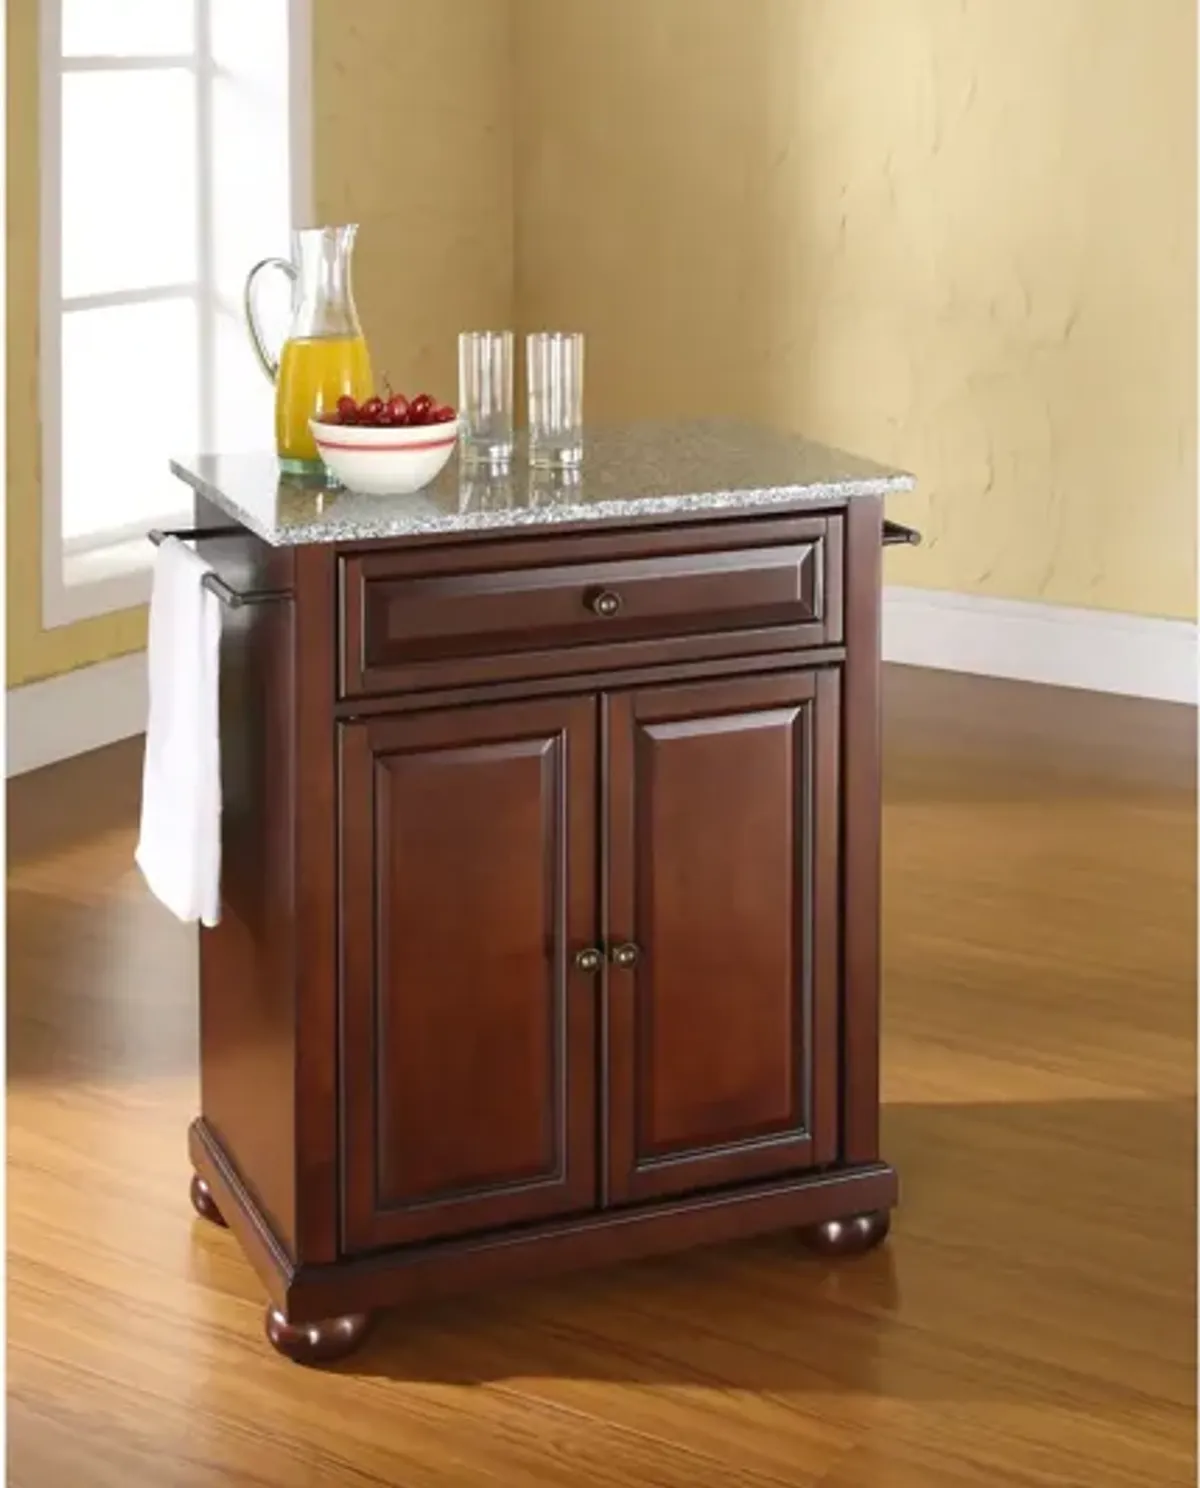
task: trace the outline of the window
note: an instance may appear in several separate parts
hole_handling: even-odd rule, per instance
[[[272,393],[249,348],[242,319],[242,284],[249,267],[263,256],[288,253],[290,223],[306,218],[307,13],[300,0],[42,0],[42,338],[44,623],[51,626],[143,601],[147,597],[151,548],[142,538],[149,526],[188,522],[187,493],[166,469],[169,456],[201,449],[262,447],[270,440]],[[279,301],[267,306],[282,328],[287,311],[282,282]]]

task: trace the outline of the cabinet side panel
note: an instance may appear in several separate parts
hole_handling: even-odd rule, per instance
[[[843,1049],[843,1160],[850,1164],[875,1161],[879,1147],[879,1057],[881,817],[881,656],[882,502],[864,496],[850,501],[847,512],[845,598],[847,644],[843,733],[843,921],[844,971],[842,1033]]]
[[[292,877],[294,762],[292,717],[294,702],[292,606],[285,603],[222,610],[220,705],[222,796],[222,904],[220,925],[199,932],[201,1108],[204,1119],[280,1242],[295,1255],[294,1080],[295,1027]],[[291,555],[268,548],[248,533],[199,543],[203,555],[235,589],[290,586]],[[228,527],[230,521],[208,503],[197,502],[197,527]]]
[[[333,1261],[338,1253],[338,1127],[337,1078],[339,1035],[338,1014],[338,901],[337,778],[332,706],[336,686],[335,657],[337,593],[334,551],[329,546],[310,546],[297,551],[294,646],[295,690],[295,788],[292,794],[296,825],[295,858],[296,1033],[295,1150],[298,1251],[305,1264]]]

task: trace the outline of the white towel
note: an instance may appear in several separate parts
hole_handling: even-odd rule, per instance
[[[157,549],[150,610],[148,650],[149,712],[144,762],[140,835],[135,858],[152,893],[181,920],[215,926],[220,918],[220,841],[219,658],[221,623],[219,600],[201,585],[210,566],[179,540],[167,537]]]

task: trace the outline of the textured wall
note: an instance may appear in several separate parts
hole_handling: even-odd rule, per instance
[[[449,401],[456,396],[456,337],[462,327],[511,324],[513,316],[513,123],[510,56],[511,0],[459,0],[441,7],[409,0],[356,0],[352,6],[319,0],[315,8],[314,136],[316,216],[322,221],[358,221],[361,225],[355,256],[356,296],[378,376],[388,373],[394,386],[412,390],[418,382]]]
[[[314,1],[315,211],[320,220],[360,220],[357,295],[378,368],[396,382],[453,391],[453,335],[465,323],[579,324],[590,333],[589,413],[608,415],[726,409],[770,418],[917,470],[922,490],[892,506],[926,528],[928,547],[889,559],[891,578],[932,587],[1176,616],[1195,613],[1195,21],[1192,0],[553,0],[462,0],[440,8],[405,0]],[[140,647],[145,615],[134,611],[43,634],[40,627],[37,357],[37,0],[8,0],[8,685]]]
[[[1175,617],[1195,613],[1195,20],[1193,0],[619,0],[520,0],[518,7],[518,303],[527,322],[577,324],[590,333],[589,412],[607,415],[717,409],[759,414],[917,471],[922,489],[891,506],[926,529],[929,545],[888,559],[894,582]]]

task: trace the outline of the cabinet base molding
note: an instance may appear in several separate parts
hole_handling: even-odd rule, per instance
[[[195,1208],[198,1183],[206,1193],[206,1204],[219,1214],[224,1225],[231,1231],[264,1287],[271,1302],[287,1314],[288,1289],[296,1270],[291,1259],[215,1135],[202,1117],[191,1122],[188,1133],[189,1158],[195,1173],[190,1195]],[[320,1320],[311,1316],[306,1321]]]
[[[885,1237],[888,1211],[897,1203],[898,1185],[895,1169],[883,1163],[823,1171],[781,1182],[762,1183],[651,1205],[595,1212],[540,1225],[403,1248],[328,1265],[293,1267],[211,1132],[200,1119],[190,1129],[192,1163],[266,1286],[274,1307],[268,1317],[268,1335],[280,1352],[299,1357],[272,1337],[271,1328],[290,1344],[293,1330],[310,1325],[350,1341],[345,1349],[332,1344],[338,1357],[352,1349],[366,1332],[365,1317],[377,1309],[740,1239],[793,1228],[814,1248],[830,1254],[859,1253]],[[844,1237],[841,1246],[828,1243],[836,1234]],[[312,1354],[309,1363],[333,1356]],[[349,1322],[362,1316],[361,1330]]]

